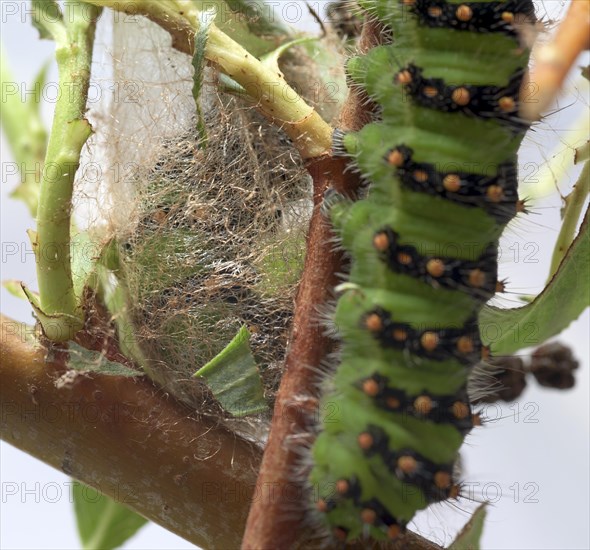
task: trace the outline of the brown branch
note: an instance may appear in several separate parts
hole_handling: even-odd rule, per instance
[[[319,210],[324,190],[341,179],[345,164],[341,159],[326,157],[313,163],[309,168],[314,180],[314,210],[309,230],[307,253],[303,275],[298,292],[291,339],[283,377],[275,405],[272,428],[259,476],[257,493],[261,497],[253,502],[243,543],[243,548],[259,550],[290,548],[300,534],[299,527],[304,518],[305,504],[297,511],[293,511],[292,493],[284,489],[293,486],[293,478],[298,458],[297,450],[289,442],[292,437],[308,432],[310,427],[306,422],[309,413],[315,409],[314,389],[318,381],[318,368],[333,344],[326,335],[319,321],[318,306],[325,304],[333,298],[331,290],[337,281],[335,274],[341,264],[341,254],[330,249],[331,227]]]
[[[334,299],[332,290],[337,281],[336,273],[343,271],[342,254],[334,251],[330,241],[332,237],[331,226],[319,210],[325,190],[330,186],[352,198],[359,184],[358,176],[344,172],[347,162],[342,159],[326,156],[311,163],[308,168],[314,182],[314,209],[309,230],[305,266],[297,297],[291,341],[286,360],[285,371],[276,400],[272,425],[257,484],[259,498],[253,501],[242,546],[246,550],[285,549],[301,543],[305,535],[302,528],[307,506],[303,501],[297,509],[293,510],[293,486],[302,483],[302,479],[293,479],[300,460],[301,447],[312,444],[309,420],[317,405],[315,396],[323,362],[331,350],[333,342],[326,336],[319,320],[318,310]],[[350,91],[340,119],[340,127],[347,130],[358,130],[372,119],[374,106],[359,88]],[[364,27],[359,46],[360,51],[364,51],[377,44],[382,33],[379,24],[370,20]],[[428,549],[439,548],[419,536],[409,534],[400,547]],[[300,487],[296,494],[305,494]]]
[[[145,379],[79,374],[70,382],[57,387],[56,380],[66,369],[59,359],[46,360],[47,350],[26,337],[32,328],[0,316],[1,329],[0,374],[0,436],[8,443],[114,498],[167,529],[203,548],[237,548],[253,492],[260,456],[258,449],[219,426],[214,419],[198,416],[173,400]]]

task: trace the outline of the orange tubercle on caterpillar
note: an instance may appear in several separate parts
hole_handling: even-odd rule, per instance
[[[506,96],[501,98],[498,102],[498,105],[501,111],[506,112],[511,112],[515,110],[516,108],[516,103],[515,101],[512,97]]]
[[[471,96],[468,90],[463,87],[459,87],[454,90],[451,95],[451,99],[452,99],[454,103],[460,106],[465,106],[469,104],[471,100]]]
[[[411,83],[412,83],[413,78],[412,80],[412,78],[411,72],[405,69],[401,71],[395,76],[395,82],[402,85],[407,85]]]
[[[402,167],[404,163],[404,157],[402,153],[402,152],[397,149],[393,149],[387,156],[387,159],[389,164],[398,168]]]
[[[486,275],[482,270],[478,269],[473,269],[469,274],[469,285],[475,288],[480,288],[484,286],[486,281]]]
[[[397,538],[401,535],[402,531],[400,526],[398,525],[392,525],[388,527],[387,534],[389,539],[393,540]]]
[[[443,13],[441,8],[437,6],[433,6],[428,8],[427,12],[430,17],[436,18],[440,17]]]
[[[364,524],[373,525],[377,520],[377,514],[374,510],[367,508],[362,510],[361,515],[361,520]]]
[[[342,495],[346,495],[350,489],[350,485],[348,481],[344,479],[341,479],[336,482],[336,490],[338,494]]]
[[[455,174],[448,174],[443,180],[443,185],[446,191],[451,192],[458,192],[461,188],[461,180],[459,176]]]
[[[466,419],[469,414],[469,409],[468,405],[462,402],[458,401],[452,405],[452,411],[455,417],[459,420]]]
[[[422,91],[425,96],[431,99],[436,97],[438,94],[438,89],[432,86],[425,86]]]
[[[456,11],[456,15],[457,19],[463,22],[467,22],[471,20],[473,16],[473,10],[467,5],[463,4],[458,7]]]
[[[433,332],[425,332],[422,336],[420,341],[422,346],[425,350],[430,352],[434,351],[437,347],[439,343],[439,338],[437,334]]]
[[[426,268],[428,273],[433,277],[438,278],[442,277],[445,273],[445,265],[443,261],[439,259],[433,259],[428,261]]]
[[[412,257],[408,254],[403,252],[398,254],[397,258],[400,264],[407,266],[412,264]]]
[[[357,439],[359,446],[362,450],[366,451],[370,450],[373,446],[374,444],[374,440],[372,435],[366,432],[364,432],[359,435]]]
[[[450,473],[444,471],[440,471],[435,474],[434,479],[435,486],[439,489],[448,489],[452,484],[452,477]]]
[[[383,252],[387,251],[390,245],[389,238],[386,233],[381,232],[376,234],[373,238],[373,245],[379,252]]]
[[[434,407],[434,404],[432,400],[429,396],[420,396],[414,400],[414,409],[420,414],[426,416],[431,412]]]
[[[411,474],[415,472],[418,468],[418,463],[414,457],[410,456],[401,456],[397,461],[397,467],[405,474]]]
[[[490,185],[487,190],[486,194],[489,200],[496,203],[501,202],[504,197],[504,192],[502,187],[498,185]]]
[[[376,397],[379,393],[379,385],[374,379],[364,380],[362,387],[363,393],[370,397]]]
[[[371,332],[380,332],[383,328],[383,322],[380,316],[376,312],[368,315],[365,319],[365,327]]]
[[[408,336],[408,334],[405,330],[397,328],[392,331],[392,335],[394,340],[399,342],[403,342],[407,340]]]
[[[468,354],[474,352],[474,346],[473,339],[468,336],[461,336],[457,342],[457,349],[460,353],[464,354]]]

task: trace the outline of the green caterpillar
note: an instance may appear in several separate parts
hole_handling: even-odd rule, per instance
[[[516,154],[527,125],[519,117],[519,91],[530,54],[520,41],[516,26],[534,22],[532,0],[461,1],[455,0],[360,0],[361,6],[390,30],[394,41],[348,61],[348,77],[380,106],[380,119],[354,134],[334,133],[334,154],[348,155],[370,185],[366,197],[353,203],[332,192],[325,196],[326,210],[343,245],[353,262],[336,309],[335,322],[342,340],[341,359],[321,410],[331,410],[312,449],[313,463],[310,479],[320,520],[338,541],[360,538],[396,539],[417,511],[434,502],[457,497],[461,489],[453,469],[464,437],[480,420],[472,413],[466,389],[470,369],[488,353],[480,341],[477,317],[481,306],[504,287],[497,279],[497,242],[507,222],[525,207],[518,198]]]

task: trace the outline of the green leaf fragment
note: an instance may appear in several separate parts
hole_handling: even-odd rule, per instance
[[[133,377],[141,376],[144,374],[120,363],[108,360],[104,355],[99,352],[85,349],[72,341],[68,341],[69,354],[69,358],[66,365],[68,368],[80,371],[93,372],[114,376]]]
[[[117,329],[118,342],[121,352],[127,357],[131,359],[145,370],[147,370],[147,360],[142,352],[135,336],[134,326],[127,309],[128,298],[126,289],[121,281],[117,281],[109,270],[101,265],[97,265],[97,285],[100,291],[104,303],[114,319]]]
[[[491,347],[492,354],[502,355],[514,353],[523,348],[538,345],[561,332],[590,305],[590,251],[589,210],[587,210],[579,233],[568,250],[555,274],[545,288],[532,303],[523,307],[512,309],[502,309],[489,306],[484,307],[479,318],[482,341]]]
[[[469,522],[465,526],[454,541],[449,548],[449,550],[479,550],[480,546],[480,540],[483,532],[487,504],[482,504],[474,513]]]
[[[2,115],[0,119],[0,124],[12,153],[15,163],[19,167],[20,175],[20,180],[18,184],[10,194],[11,198],[23,201],[29,209],[31,216],[35,217],[37,212],[40,189],[39,183],[46,152],[47,138],[47,132],[41,119],[39,111],[41,100],[40,95],[46,80],[49,63],[45,63],[31,86],[35,93],[27,96],[25,102],[21,96],[15,75],[12,73],[3,44],[0,50],[0,80],[2,85],[3,95]]]
[[[13,296],[17,298],[23,299],[27,299],[27,296],[20,281],[16,280],[4,280],[1,285]]]
[[[262,412],[268,408],[264,398],[262,382],[249,344],[250,334],[248,330],[244,325],[224,350],[193,375],[204,378],[215,397],[227,412],[237,417],[245,416]]]
[[[222,73],[218,74],[219,89],[221,92],[234,95],[239,97],[254,104],[252,100],[248,95],[246,90],[234,80],[228,76]]]
[[[80,539],[85,550],[111,550],[121,546],[139,530],[148,520],[99,492],[76,481],[73,485],[73,495],[74,507]]]

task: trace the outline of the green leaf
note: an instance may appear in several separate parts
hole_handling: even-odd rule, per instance
[[[20,181],[11,193],[11,197],[23,201],[27,206],[31,215],[36,217],[40,187],[39,183],[46,152],[47,138],[47,132],[39,114],[39,109],[41,101],[40,95],[44,85],[49,64],[45,64],[37,76],[32,86],[35,91],[34,96],[28,96],[26,102],[22,101],[16,76],[12,73],[4,47],[0,51],[0,80],[3,92],[2,116],[0,122],[15,162],[21,172]]]
[[[228,76],[222,73],[219,73],[218,78],[219,88],[221,92],[234,95],[240,97],[246,101],[250,101],[254,106],[254,103],[250,97],[245,89],[234,80]]]
[[[486,504],[482,504],[475,512],[468,523],[465,526],[454,541],[449,548],[449,550],[479,550],[480,546],[480,540],[482,535],[486,513]]]
[[[194,376],[203,377],[216,398],[227,412],[237,417],[264,412],[268,407],[264,399],[263,388],[258,370],[249,344],[250,334],[245,325],[224,350],[203,367],[196,372]]]
[[[131,359],[140,366],[147,372],[148,370],[148,362],[141,349],[136,337],[133,323],[127,310],[128,297],[126,288],[121,280],[117,280],[112,271],[101,265],[97,265],[97,285],[104,303],[115,322],[117,329],[118,343],[121,351],[126,357]]]
[[[99,352],[85,349],[72,341],[68,341],[69,357],[66,366],[71,369],[82,371],[96,372],[102,374],[114,376],[133,377],[143,376],[143,373],[128,367],[120,363],[108,360],[104,355]]]
[[[201,24],[195,35],[195,52],[192,60],[192,64],[194,69],[192,94],[196,104],[197,116],[197,129],[202,142],[202,146],[206,146],[207,136],[203,113],[200,100],[200,96],[202,89],[204,74],[204,70],[206,66],[206,49],[209,30],[214,18],[214,12],[210,11],[206,11],[201,14],[200,20]]]
[[[110,550],[119,547],[135,534],[148,520],[95,490],[76,481],[73,485],[73,491],[74,507],[80,539],[85,550]]]
[[[20,281],[16,280],[4,280],[1,285],[13,296],[17,298],[23,299],[27,299],[27,296]]]
[[[532,303],[523,307],[512,309],[501,309],[488,306],[483,309],[479,318],[482,341],[491,347],[492,354],[512,354],[524,348],[540,344],[563,331],[573,321],[590,305],[590,289],[588,283],[590,279],[590,253],[589,208],[586,212],[584,221],[578,235],[567,252],[555,274],[545,288]]]

